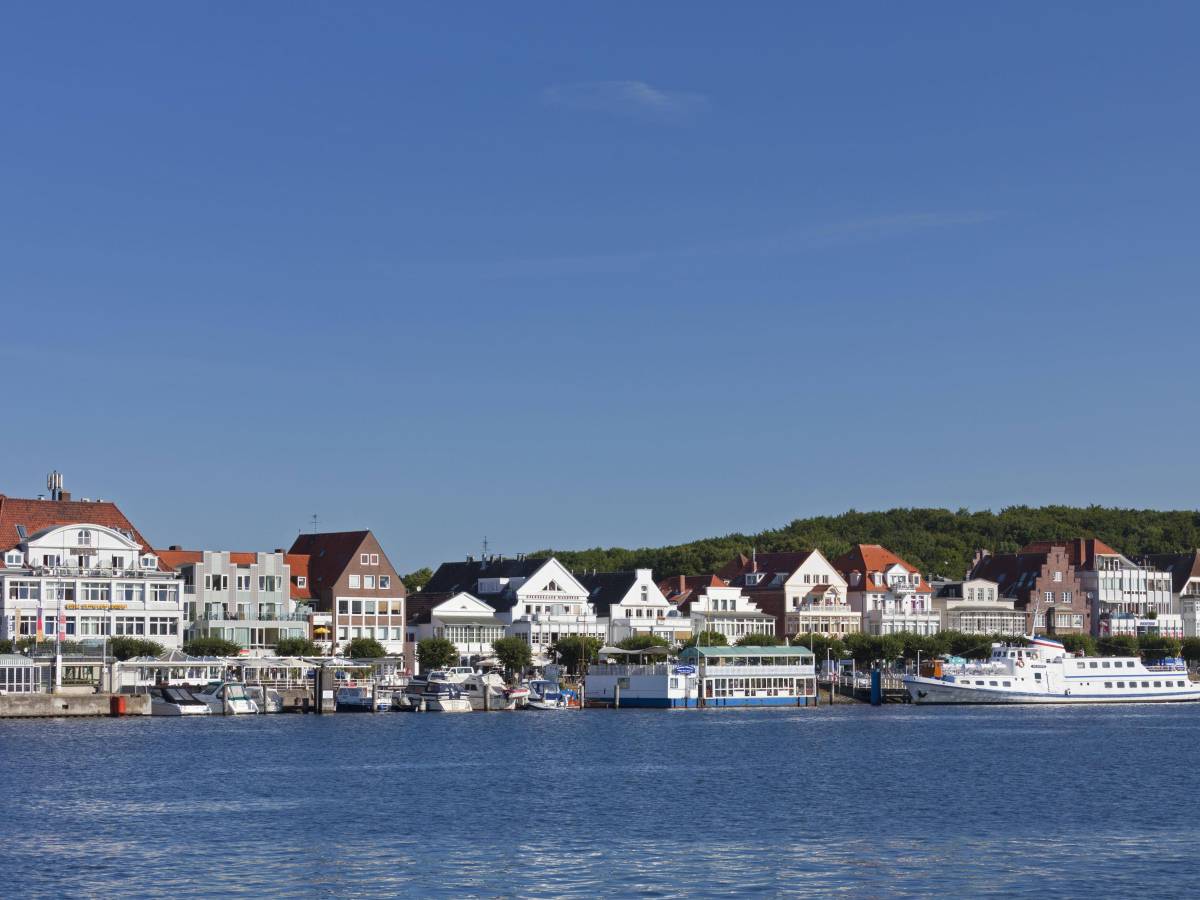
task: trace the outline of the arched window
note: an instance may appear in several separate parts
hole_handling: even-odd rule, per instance
[[[79,546],[90,546],[92,543],[92,532],[88,529],[82,529],[78,532],[77,541]]]

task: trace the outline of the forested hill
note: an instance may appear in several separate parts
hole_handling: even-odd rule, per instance
[[[1189,511],[1166,511],[1087,507],[1048,506],[1037,508],[1018,506],[1000,512],[906,508],[875,512],[850,511],[840,515],[798,519],[786,526],[752,535],[733,534],[662,548],[566,550],[546,549],[528,555],[554,555],[572,570],[616,571],[650,567],[657,577],[714,572],[739,553],[817,548],[831,560],[857,543],[878,543],[892,550],[929,575],[962,577],[977,547],[998,552],[1013,552],[1030,541],[1082,537],[1097,537],[1130,557],[1153,552],[1180,552],[1200,547],[1200,513]]]

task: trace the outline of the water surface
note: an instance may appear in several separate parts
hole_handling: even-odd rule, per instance
[[[0,875],[5,896],[474,896],[589,897],[603,894],[672,897],[732,895],[973,896],[1190,895],[1200,838],[1192,807],[1200,761],[1200,706],[951,708],[854,706],[813,709],[246,717],[193,719],[0,720]]]

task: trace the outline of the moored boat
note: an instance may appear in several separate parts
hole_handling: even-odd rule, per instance
[[[1135,657],[1080,657],[1069,655],[1062,644],[1051,637],[1031,636],[1029,646],[993,643],[991,657],[985,662],[963,664],[935,663],[931,674],[905,676],[904,683],[914,704],[1068,704],[1152,702],[1183,702],[1200,700],[1200,685],[1191,683],[1184,660],[1169,658],[1148,664]]]
[[[206,703],[213,713],[223,715],[256,714],[258,710],[257,705],[247,695],[244,684],[240,682],[222,681],[213,681],[194,696]]]
[[[151,699],[151,716],[175,716],[208,715],[213,713],[209,705],[186,688],[175,686],[157,686],[149,689],[148,693]]]

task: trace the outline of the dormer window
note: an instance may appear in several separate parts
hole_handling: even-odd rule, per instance
[[[641,600],[644,604],[649,602],[648,586],[642,586],[640,591],[641,595]]]
[[[78,546],[91,546],[93,541],[92,531],[85,529],[81,529],[77,535],[77,542]]]
[[[157,557],[151,554],[142,555],[140,562],[143,569],[157,569]]]
[[[299,588],[305,588],[307,584],[307,578],[304,576],[297,576],[296,582]]]
[[[23,560],[23,554],[19,551],[10,551],[5,553],[5,564],[8,566],[20,566]]]

